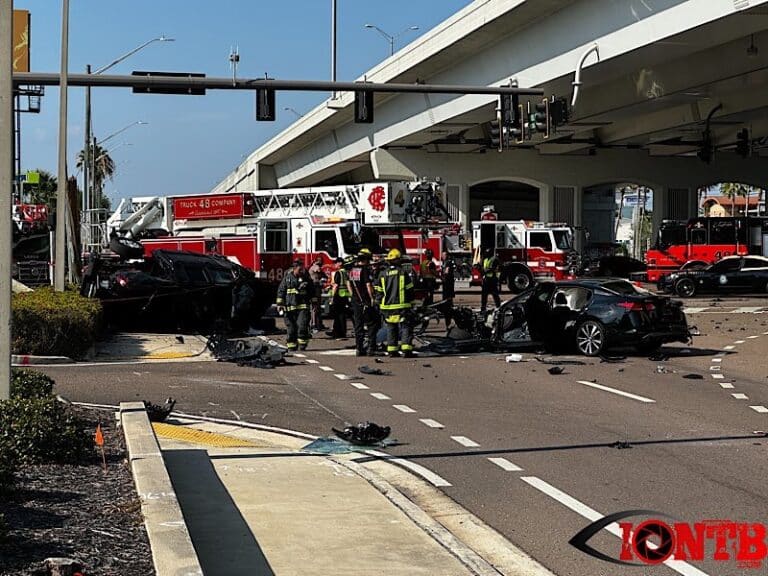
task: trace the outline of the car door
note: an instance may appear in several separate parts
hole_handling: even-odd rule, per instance
[[[760,292],[764,292],[768,281],[768,260],[752,257],[745,257],[741,271],[744,282],[749,290]]]
[[[710,272],[712,276],[713,286],[716,291],[726,293],[744,290],[749,288],[749,282],[745,280],[741,270],[743,258],[729,258],[720,261],[711,267]]]

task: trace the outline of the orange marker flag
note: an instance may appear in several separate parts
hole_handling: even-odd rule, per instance
[[[95,434],[95,442],[99,447],[103,447],[104,443],[104,439],[100,423],[97,426]]]

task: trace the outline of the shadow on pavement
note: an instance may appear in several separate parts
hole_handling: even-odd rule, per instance
[[[171,450],[162,452],[195,549],[197,553],[204,573],[220,576],[275,576],[273,571],[248,525],[213,467],[208,453],[204,450]]]

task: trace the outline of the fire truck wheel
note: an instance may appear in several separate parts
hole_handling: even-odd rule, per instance
[[[529,288],[533,282],[533,278],[529,271],[521,268],[509,270],[508,279],[508,289],[513,293],[519,293]]]
[[[683,297],[691,297],[695,295],[696,291],[696,286],[694,282],[689,278],[682,278],[677,281],[675,285],[675,292],[678,296]]]
[[[586,356],[597,356],[602,353],[606,346],[606,336],[605,329],[600,322],[593,320],[587,320],[578,325],[576,332],[576,345],[579,352]]]
[[[128,238],[120,237],[113,237],[110,242],[110,249],[119,256],[124,259],[132,259],[141,258],[144,252],[143,247],[139,242]]]

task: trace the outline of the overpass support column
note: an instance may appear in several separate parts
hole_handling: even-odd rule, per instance
[[[458,205],[459,211],[459,217],[462,227],[467,233],[471,234],[471,226],[472,216],[470,213],[470,188],[469,184],[464,183],[460,184]],[[476,218],[480,218],[478,214]]]
[[[573,226],[576,230],[574,242],[574,246],[577,251],[582,253],[586,246],[586,240],[584,232],[581,228],[583,225],[583,201],[584,191],[583,187],[578,186],[574,187],[573,202],[574,200],[573,210]]]
[[[554,204],[555,200],[554,197],[555,191],[553,186],[546,185],[540,187],[539,194],[539,221],[544,222],[550,222],[554,220]]]

